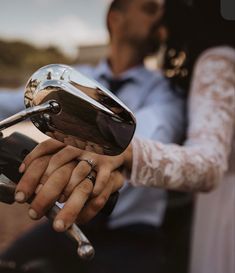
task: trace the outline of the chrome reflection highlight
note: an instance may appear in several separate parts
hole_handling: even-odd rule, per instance
[[[68,66],[55,64],[46,66],[35,72],[29,80],[26,86],[25,97],[25,104],[26,108],[31,108],[45,103],[52,100],[60,109],[59,113],[44,112],[30,118],[37,128],[44,133],[49,136],[65,143],[65,144],[74,146],[84,150],[92,151],[99,154],[116,155],[124,151],[132,139],[136,125],[135,119],[131,111],[115,96],[108,90],[97,82],[86,77]]]

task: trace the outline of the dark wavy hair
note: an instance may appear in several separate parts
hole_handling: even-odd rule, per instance
[[[112,11],[114,10],[125,11],[128,6],[132,0],[114,0],[110,3],[107,13],[106,20],[106,24],[108,31],[111,37],[111,31],[108,21],[108,14]]]
[[[223,45],[235,48],[235,21],[228,21],[223,18],[220,13],[220,0],[166,0],[166,11],[163,20],[163,22],[166,26],[169,32],[169,38],[167,42],[167,52],[165,56],[165,60],[163,69],[167,72],[171,71],[170,75],[173,81],[179,85],[183,86],[185,90],[188,90],[194,64],[200,54],[205,50],[209,48]],[[172,58],[183,55],[176,52],[184,52],[186,56],[182,65],[178,68],[178,72],[181,70],[186,73],[173,73],[171,70],[174,65],[178,61],[172,62]]]

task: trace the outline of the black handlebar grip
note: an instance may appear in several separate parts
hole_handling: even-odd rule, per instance
[[[34,140],[24,135],[17,132],[13,132],[10,136],[3,138],[0,139],[0,173],[3,173],[6,177],[12,181],[17,184],[23,175],[19,173],[18,169],[23,160],[27,154],[31,152],[37,145],[38,143]]]

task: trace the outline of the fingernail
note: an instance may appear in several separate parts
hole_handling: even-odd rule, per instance
[[[56,220],[53,225],[55,230],[58,231],[64,231],[65,227],[64,221],[62,220]]]
[[[16,202],[17,202],[21,203],[25,201],[26,197],[24,193],[19,191],[20,192],[18,192],[15,194],[15,198]]]
[[[26,167],[24,163],[22,163],[19,168],[19,172],[22,173],[25,171],[25,167]]]
[[[39,184],[36,189],[35,191],[35,195],[36,193],[37,195],[43,186],[42,184]]]
[[[38,218],[38,214],[37,213],[34,209],[30,208],[28,212],[28,213],[30,217],[30,218],[34,219],[34,220]]]

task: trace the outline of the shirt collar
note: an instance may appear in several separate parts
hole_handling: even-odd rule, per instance
[[[152,72],[145,68],[145,66],[141,64],[141,65],[136,66],[122,73],[119,78],[122,79],[131,79],[135,82],[139,83],[143,83],[144,82],[151,77],[152,79],[153,74]],[[96,68],[94,75],[94,77],[98,80],[105,77],[105,78],[109,78],[111,79],[113,78],[113,74],[111,70],[107,60],[106,59],[102,61],[101,61]],[[155,76],[159,73],[156,70],[156,75],[154,72]]]

